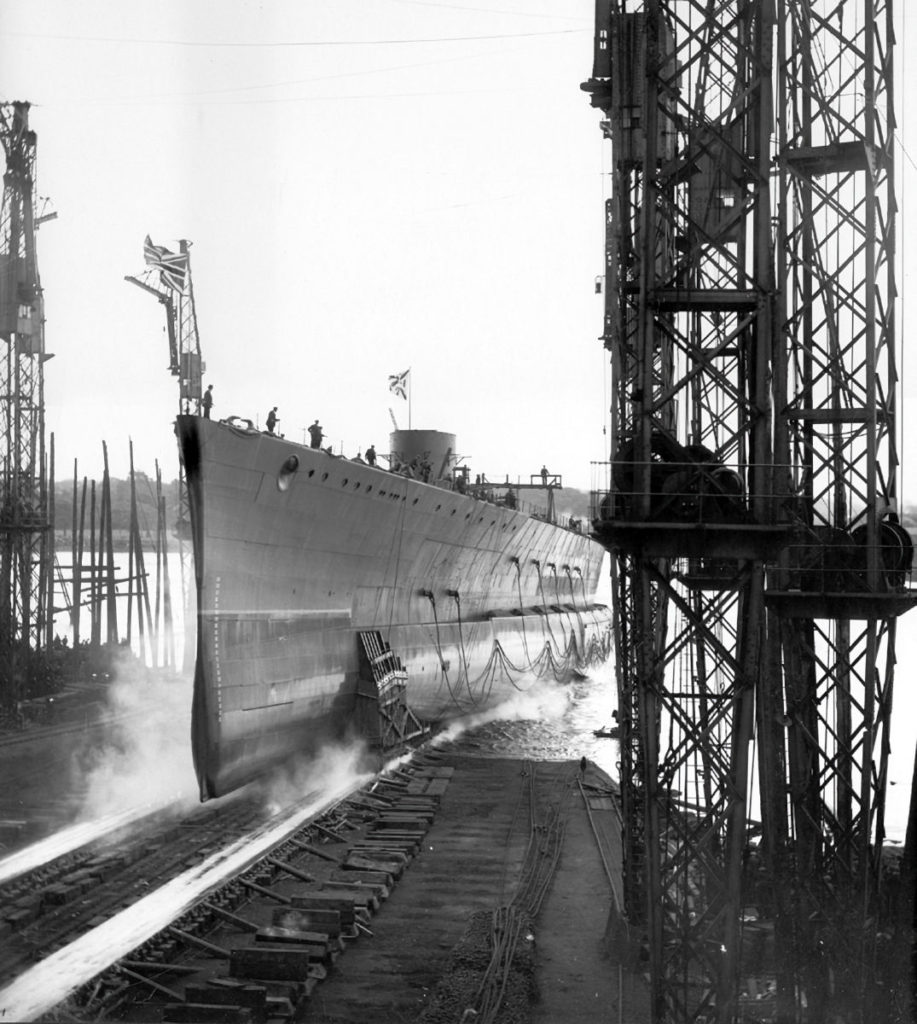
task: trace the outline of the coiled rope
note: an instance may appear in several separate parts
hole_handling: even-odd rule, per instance
[[[493,1024],[499,1012],[511,974],[514,957],[523,933],[528,933],[531,919],[537,916],[557,869],[566,829],[566,811],[575,776],[575,772],[559,782],[555,792],[555,798],[548,806],[544,821],[539,824],[536,819],[536,766],[527,761],[523,769],[527,776],[530,819],[530,837],[516,893],[510,903],[498,907],[493,913],[491,923],[492,954],[476,995],[475,1006],[478,1024]]]

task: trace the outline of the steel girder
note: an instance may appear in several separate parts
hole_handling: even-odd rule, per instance
[[[34,204],[36,139],[28,124],[28,103],[0,104],[0,136],[6,160],[0,227],[0,652],[0,701],[11,702],[21,698],[25,667],[19,655],[23,648],[43,646],[46,639],[49,614],[49,534],[47,472],[45,464],[43,370],[45,358],[43,304],[36,257]]]
[[[619,629],[617,655],[627,914],[644,935],[655,1021],[733,1020],[738,1008],[743,857],[746,851],[754,696],[764,658],[764,563],[774,541],[773,463],[769,380],[774,306],[769,158],[772,18],[764,4],[647,2],[599,4],[594,75],[584,86],[608,119],[602,125],[613,146],[612,194],[607,214],[605,343],[611,354],[613,382],[610,480],[597,512],[596,530],[615,552],[614,597]]]
[[[768,793],[762,803],[771,873],[782,881],[775,887],[777,947],[783,950],[779,990],[781,1020],[821,1021],[841,1012],[848,1021],[892,1019],[890,963],[878,921],[896,617],[913,603],[905,587],[911,543],[898,524],[894,251],[895,247],[892,57],[894,35],[891,2],[825,3],[782,1],[778,12],[777,164],[780,196],[776,240],[780,340],[774,367],[777,459],[788,467],[786,513],[795,529],[794,540],[771,571],[769,587],[778,674],[763,701],[761,774]]]
[[[202,412],[202,382],[203,366],[193,287],[190,259],[190,242],[182,240],[179,247],[184,267],[179,277],[163,278],[157,265],[148,266],[138,277],[128,275],[125,279],[156,297],[165,309],[167,330],[169,339],[170,371],[179,381],[179,413]],[[189,498],[183,463],[179,459],[179,509],[177,525],[179,554],[181,567],[185,638],[182,670],[187,673],[193,672],[195,651],[188,626],[194,620],[194,570],[192,553],[188,542],[191,534]]]
[[[595,507],[594,528],[617,556],[614,574],[627,913],[644,932],[656,1020],[731,1020],[742,1017],[739,965],[743,910],[752,899],[766,904],[776,930],[777,1017],[784,1021],[892,1015],[892,985],[877,923],[896,619],[914,603],[906,584],[913,546],[897,519],[892,15],[890,3],[777,0],[618,2],[598,2],[594,76],[586,83],[613,149],[612,194],[606,205],[605,341],[612,363],[611,462]],[[762,871],[743,870],[751,814],[760,811]],[[750,787],[749,748],[756,742],[759,784]]]

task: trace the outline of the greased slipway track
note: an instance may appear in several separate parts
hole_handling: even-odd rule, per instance
[[[323,452],[246,427],[185,414],[176,424],[189,491],[198,603],[198,629],[192,729],[194,756],[202,797],[221,796],[293,754],[309,752],[325,741],[356,732],[380,746],[399,741],[412,729],[493,706],[540,677],[564,680],[607,657],[610,641],[610,612],[595,600],[604,550],[585,535],[501,505]],[[401,431],[395,435],[406,462],[422,444],[442,479],[451,475],[454,437],[429,431]]]

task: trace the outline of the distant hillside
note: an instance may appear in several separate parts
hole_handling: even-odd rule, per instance
[[[155,479],[142,472],[136,472],[135,477],[138,520],[143,537],[155,537],[157,522]],[[116,544],[126,546],[130,523],[131,493],[129,480],[111,478],[112,527]],[[57,545],[70,543],[73,520],[73,480],[55,482],[54,522]],[[166,521],[170,533],[174,533],[179,511],[179,481],[175,480],[161,485],[166,505]],[[87,539],[89,535],[92,502],[92,481],[87,481],[85,503],[84,528]],[[95,517],[97,530],[102,497],[102,481],[95,481]],[[77,489],[77,524],[79,524],[83,499],[83,484],[80,480]]]
[[[590,492],[568,487],[555,492],[555,508],[558,515],[566,515],[580,519],[585,523],[589,523],[590,515]]]

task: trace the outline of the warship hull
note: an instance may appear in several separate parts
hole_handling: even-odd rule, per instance
[[[193,756],[203,799],[226,794],[295,755],[309,755],[328,742],[361,735],[376,747],[394,746],[428,726],[494,706],[544,677],[565,680],[608,657],[611,613],[595,599],[605,551],[586,535],[503,505],[314,449],[244,426],[185,415],[175,423],[188,487],[197,597],[197,643],[192,720]]]

